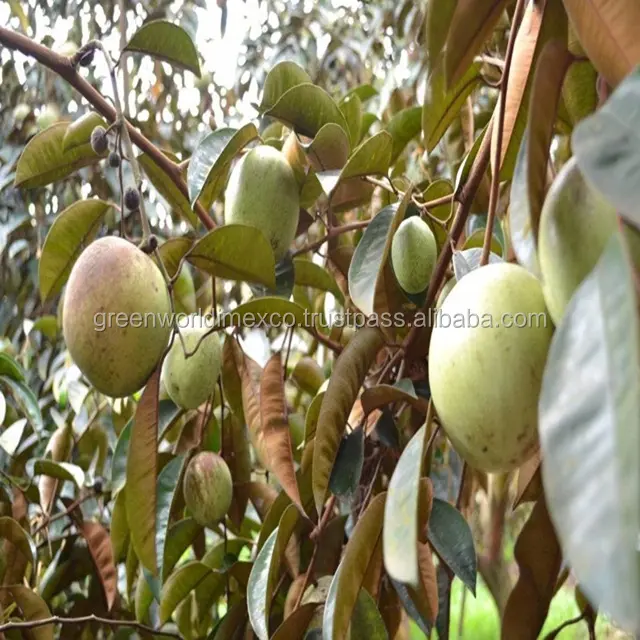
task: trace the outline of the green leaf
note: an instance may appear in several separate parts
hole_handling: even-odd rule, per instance
[[[340,640],[345,637],[347,632],[363,581],[382,532],[382,523],[386,497],[384,493],[378,495],[370,502],[363,515],[359,518],[346,547],[343,558],[332,580],[325,605],[323,620],[323,640]]]
[[[366,415],[375,410],[398,401],[406,402],[425,415],[428,407],[428,401],[424,398],[419,398],[416,394],[411,380],[403,379],[393,385],[381,384],[365,389],[361,397],[362,406]],[[408,385],[400,385],[404,382],[408,383]]]
[[[97,162],[101,157],[94,152],[89,143],[83,144],[67,151],[63,151],[63,140],[69,124],[64,121],[51,126],[34,136],[26,145],[17,163],[14,183],[16,187],[25,189],[44,186],[66,177],[81,168]]]
[[[467,98],[481,80],[480,65],[474,64],[466,71],[457,84],[447,91],[445,84],[445,79],[441,67],[434,70],[429,77],[427,82],[422,114],[422,129],[427,151],[432,152],[450,125],[457,116]]]
[[[208,194],[211,199],[215,199],[216,195],[222,190],[226,176],[226,169],[236,155],[250,142],[258,137],[258,131],[253,123],[249,123],[239,129],[229,128],[221,128],[214,131],[205,136],[198,145],[190,158],[187,175],[190,202],[194,205],[203,192],[213,185],[213,194]]]
[[[307,72],[297,64],[291,61],[282,61],[275,65],[268,73],[264,84],[262,100],[259,111],[263,112],[273,107],[286,92],[293,87],[302,84],[310,83],[311,79]]]
[[[160,625],[165,624],[171,617],[177,606],[195,589],[208,578],[213,575],[211,568],[202,562],[198,561],[192,561],[173,571],[164,584],[162,590],[159,611],[158,611]]]
[[[223,314],[219,319],[219,327],[224,328],[239,326],[250,328],[263,328],[271,326],[281,327],[290,326],[301,326],[306,328],[311,325],[312,315],[308,311],[298,304],[282,298],[270,297],[264,297],[255,299],[240,305],[228,313]]]
[[[353,95],[357,95],[361,102],[364,103],[368,101],[374,97],[378,95],[378,91],[370,84],[362,84],[350,90],[345,96],[344,100]]]
[[[165,582],[171,574],[175,566],[189,546],[190,546],[196,537],[203,529],[193,518],[185,518],[173,524],[169,528],[164,547],[164,554],[162,568],[162,581]]]
[[[79,488],[83,487],[85,480],[85,475],[83,470],[78,466],[74,464],[63,462],[59,462],[46,458],[36,459],[34,465],[34,475],[44,475],[64,481],[68,481],[72,482]]]
[[[0,538],[9,541],[13,547],[9,547],[9,552],[12,556],[16,550],[21,554],[29,566],[29,573],[27,576],[28,580],[36,567],[36,547],[34,542],[30,535],[23,529],[17,521],[9,517],[0,517]]]
[[[178,187],[172,180],[168,179],[167,175],[154,161],[148,154],[144,153],[137,156],[137,159],[149,180],[160,195],[165,199],[169,206],[179,213],[181,217],[188,221],[194,229],[198,227],[199,221],[191,206],[188,198]],[[170,159],[174,159],[169,155]]]
[[[640,140],[638,125],[640,121],[640,67],[623,80],[601,109],[591,116],[583,120],[575,127],[572,137],[572,146],[581,170],[587,178],[616,208],[626,218],[637,226],[640,225],[640,210],[638,206],[640,178]]]
[[[322,126],[312,141],[308,144],[303,146],[315,171],[338,170],[342,168],[346,163],[349,156],[350,145],[348,136],[344,129],[339,125],[332,123]]]
[[[387,125],[386,129],[393,139],[393,145],[390,164],[393,165],[407,145],[411,140],[420,134],[422,125],[422,108],[418,106],[401,110],[393,116]]]
[[[474,546],[473,535],[468,524],[460,512],[448,502],[434,497],[428,525],[428,533],[429,541],[442,560],[469,589],[475,595],[476,591],[477,569],[477,560]]]
[[[11,596],[10,601],[14,601],[20,609],[22,620],[32,622],[39,620],[51,618],[51,613],[45,601],[28,587],[20,585],[11,585],[13,586],[0,587],[0,591],[7,591]],[[54,640],[54,630],[55,628],[53,624],[49,624],[30,629],[29,634],[33,640]]]
[[[179,483],[184,460],[183,456],[178,456],[164,466],[158,477],[157,484],[156,527],[156,556],[158,560],[158,576],[165,576],[164,565],[164,559],[167,552],[169,528],[171,508],[176,497],[176,493],[181,491],[181,486]]]
[[[120,433],[114,451],[111,464],[111,478],[112,492],[115,494],[123,488],[126,482],[126,471],[127,459],[133,424],[133,419],[129,420]]]
[[[384,621],[375,601],[365,588],[361,588],[352,614],[351,623],[351,640],[388,640],[389,636],[386,629]]]
[[[129,539],[129,529],[126,515],[125,492],[127,487],[124,487],[116,493],[113,501],[110,528],[110,534],[112,549],[114,560],[117,563],[124,559]]]
[[[271,534],[258,554],[252,568],[247,589],[247,604],[250,622],[253,629],[260,640],[269,640],[269,622],[271,602],[275,588],[282,566],[286,546],[300,520],[300,513],[296,505],[289,505],[280,519],[279,525]]]
[[[349,498],[353,496],[358,488],[364,461],[364,451],[365,433],[362,427],[358,426],[345,436],[341,441],[332,470],[329,483],[329,489],[334,495]]]
[[[362,105],[360,99],[356,94],[352,94],[341,101],[340,105],[339,105],[347,123],[351,146],[354,147],[358,142],[360,138],[362,118]]]
[[[424,40],[426,40],[428,68],[431,70],[438,66],[442,66],[446,42],[450,26],[457,4],[457,0],[439,0],[439,2],[427,2],[424,26]]]
[[[217,277],[233,280],[257,282],[270,287],[275,287],[275,260],[270,243],[261,231],[253,227],[234,224],[228,224],[213,230],[197,241],[188,257],[189,262],[205,272]]]
[[[43,336],[47,337],[50,341],[55,343],[59,333],[58,321],[55,315],[48,314],[41,316],[35,320],[29,332],[29,334],[34,331],[40,332]]]
[[[326,194],[331,194],[339,183],[352,178],[369,175],[386,175],[390,165],[393,142],[391,135],[385,131],[381,131],[365,141],[356,148],[341,171],[335,170],[324,171],[316,174]]]
[[[384,515],[383,544],[383,557],[386,570],[391,578],[418,589],[420,583],[420,577],[418,557],[419,527],[419,510],[421,481],[425,443],[428,433],[425,425],[418,430],[404,449],[391,478],[389,483]]]
[[[345,132],[349,130],[346,120],[335,102],[328,93],[321,88],[310,83],[295,85],[283,93],[275,104],[264,111],[264,115],[280,120],[288,126],[293,127],[296,132],[309,137],[315,136],[322,127],[328,123],[335,123],[342,127]]]
[[[155,58],[159,59],[179,68],[188,70],[200,77],[200,69],[197,50],[188,33],[178,25],[164,20],[154,20],[145,24],[134,34],[125,47],[123,51],[136,52],[150,55]]]
[[[126,494],[127,517],[131,532],[131,541],[140,562],[153,576],[157,575],[156,534],[157,488],[156,484],[158,463],[157,457],[158,423],[158,398],[160,374],[159,366],[147,383],[137,407],[133,422],[127,459],[126,476],[127,489]]]
[[[344,296],[332,274],[326,269],[308,259],[298,257],[293,259],[296,285],[313,287],[323,291],[331,292],[342,305],[344,302]]]
[[[176,274],[183,258],[185,254],[191,247],[193,243],[189,238],[183,237],[172,237],[162,244],[158,249],[164,267],[170,278],[173,278]]]
[[[89,111],[74,121],[69,124],[64,135],[62,143],[62,148],[65,152],[90,142],[91,134],[96,126],[101,126],[106,129],[109,126],[101,115],[93,111]]]
[[[246,598],[244,597],[239,600],[229,609],[224,617],[214,629],[209,638],[211,640],[226,640],[237,637],[239,631],[244,629],[247,618],[247,605]]]
[[[319,605],[313,601],[309,603],[303,604],[289,614],[271,637],[271,640],[301,640],[310,637],[306,633],[316,611]]]
[[[385,341],[379,329],[366,327],[357,331],[337,360],[321,405],[315,436],[315,445],[313,455],[312,480],[314,500],[318,514],[322,512],[332,470],[348,417],[367,373],[377,354]]]
[[[19,447],[22,440],[27,423],[27,419],[19,419],[5,429],[0,436],[0,447],[10,456],[14,456]]]
[[[23,413],[28,419],[37,433],[41,432],[44,427],[42,416],[36,396],[25,384],[6,375],[0,375],[0,384],[5,386],[9,391]]]
[[[100,225],[105,215],[112,206],[107,202],[96,199],[78,201],[68,207],[57,216],[46,237],[38,267],[39,284],[40,294],[43,301],[59,293],[67,280],[73,265],[84,248],[94,240]]]
[[[0,374],[18,382],[26,382],[25,374],[22,368],[8,353],[0,352]]]
[[[639,328],[633,275],[620,234],[614,233],[594,269],[575,292],[553,337],[546,365],[539,404],[539,426],[543,460],[542,473],[548,508],[562,544],[564,556],[588,598],[625,628],[640,629],[640,564],[638,560],[638,533],[640,525],[640,381],[638,332]]]

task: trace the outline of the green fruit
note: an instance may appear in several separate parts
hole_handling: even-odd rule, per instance
[[[392,265],[399,284],[407,293],[416,294],[425,290],[428,285],[437,257],[437,246],[435,236],[425,221],[418,216],[411,216],[400,224],[392,239],[391,253]]]
[[[63,318],[63,332],[68,349],[75,363],[98,391],[113,397],[124,397],[138,391],[145,383],[156,367],[168,342],[171,330],[171,308],[169,294],[162,274],[152,259],[132,244],[118,237],[106,237],[93,242],[82,253],[72,269],[64,295]]]
[[[183,483],[183,492],[186,505],[191,514],[200,525],[211,528],[224,518],[231,505],[233,484],[231,473],[225,461],[218,455],[209,451],[199,453],[191,459],[185,472]]]
[[[56,122],[60,120],[60,112],[58,107],[54,104],[46,104],[42,109],[36,119],[36,123],[39,129],[44,129],[50,126]]]
[[[580,171],[574,156],[565,164],[556,177],[546,197],[540,219],[538,243],[538,255],[545,299],[552,321],[558,326],[569,301],[580,284],[595,266],[607,242],[617,225],[616,211],[596,190],[587,183]]]
[[[185,262],[182,266],[178,277],[174,283],[173,289],[174,299],[174,306],[176,313],[192,314],[196,312],[196,295],[193,277],[189,265]]]
[[[189,325],[185,328],[179,327],[187,353],[193,353],[187,357],[181,341],[178,336],[175,337],[171,348],[163,363],[162,372],[162,379],[168,395],[176,405],[186,409],[195,409],[205,402],[214,390],[217,381],[222,367],[222,350],[219,338],[216,333],[211,333],[202,339],[209,329],[201,316],[189,316]]]
[[[453,277],[446,281],[439,294],[436,302],[435,307],[437,309],[441,308],[445,300],[451,291],[454,287],[456,283],[456,279],[457,278]]]
[[[225,194],[225,220],[227,224],[244,224],[260,229],[271,244],[276,261],[283,258],[295,237],[298,222],[300,205],[298,185],[291,167],[281,152],[268,145],[261,145],[250,150],[237,163],[231,173]]]
[[[540,282],[521,266],[505,263],[482,266],[464,276],[447,296],[437,317],[431,338],[428,366],[430,387],[434,404],[446,432],[456,449],[473,467],[489,472],[499,472],[517,468],[537,450],[538,397],[552,332],[552,324],[547,314]]]

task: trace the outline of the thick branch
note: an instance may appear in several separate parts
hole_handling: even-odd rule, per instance
[[[0,43],[10,49],[21,51],[24,55],[35,58],[39,62],[59,75],[73,87],[104,117],[110,122],[114,122],[116,118],[116,110],[101,94],[101,93],[81,76],[72,65],[70,59],[51,50],[14,31],[0,27]],[[139,131],[126,121],[127,128],[131,138],[138,148],[149,155],[153,161],[169,178],[178,188],[185,197],[189,198],[187,186],[180,173],[179,167],[166,156],[149,140]],[[208,213],[200,203],[196,202],[193,210],[207,229],[212,229],[216,226]]]

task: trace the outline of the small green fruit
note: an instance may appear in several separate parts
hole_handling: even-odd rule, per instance
[[[98,391],[113,397],[128,396],[141,388],[155,369],[168,342],[171,330],[171,308],[169,295],[163,276],[153,260],[132,244],[119,237],[106,237],[93,242],[82,253],[72,269],[65,292],[62,319],[64,337],[71,356],[78,367]]]
[[[186,358],[181,340],[176,336],[171,348],[164,361],[162,369],[162,377],[167,393],[176,405],[186,409],[195,409],[205,402],[214,390],[222,368],[222,349],[217,333],[212,333],[202,339],[209,329],[201,316],[190,316],[189,325],[185,328],[179,327],[188,353],[196,352]]]
[[[400,224],[392,240],[391,253],[392,265],[399,284],[407,293],[416,294],[425,290],[428,285],[437,257],[437,246],[435,237],[427,223],[418,216],[411,216]]]
[[[583,178],[574,156],[565,164],[556,177],[546,197],[540,219],[538,243],[538,253],[545,300],[553,322],[558,325],[569,301],[580,284],[595,266],[617,224],[616,210]]]
[[[261,145],[250,150],[237,163],[231,173],[225,194],[225,220],[227,224],[243,224],[260,229],[271,244],[276,261],[283,258],[295,238],[298,222],[300,205],[298,185],[293,170],[281,152],[268,145]]]
[[[233,483],[231,473],[224,459],[215,453],[208,451],[199,453],[191,459],[185,472],[183,483],[183,492],[186,505],[194,518],[200,525],[211,528],[224,518],[230,507],[232,499]]]
[[[537,449],[538,396],[552,333],[552,324],[547,315],[541,286],[538,280],[521,266],[505,263],[481,267],[465,275],[456,285],[444,301],[431,336],[428,366],[430,387],[434,404],[446,432],[458,452],[473,467],[489,472],[507,471],[516,468],[531,456]]]

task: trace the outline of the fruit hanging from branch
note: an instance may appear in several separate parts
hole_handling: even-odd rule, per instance
[[[411,216],[403,221],[398,228],[392,240],[391,255],[393,268],[399,284],[407,293],[414,294],[420,293],[427,288],[437,257],[437,248],[435,236],[427,223],[418,216]]]

